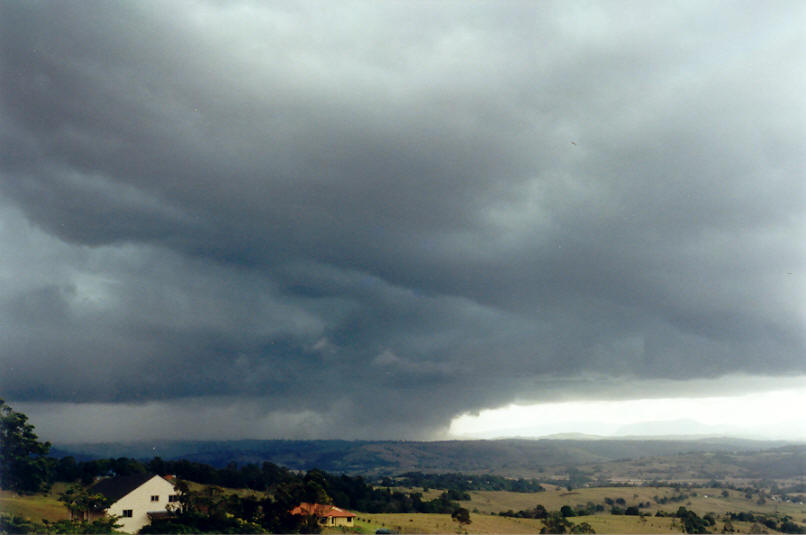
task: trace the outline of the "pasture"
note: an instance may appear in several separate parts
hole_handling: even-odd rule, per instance
[[[723,489],[703,487],[687,489],[678,489],[670,487],[604,487],[580,488],[569,491],[561,487],[554,487],[546,492],[536,493],[518,493],[502,491],[470,491],[471,500],[461,502],[462,506],[480,513],[498,513],[509,510],[517,511],[530,509],[541,503],[547,510],[559,510],[564,504],[576,508],[591,503],[603,505],[609,512],[611,505],[606,504],[606,499],[616,500],[621,499],[626,503],[621,508],[648,502],[651,506],[640,509],[642,513],[654,514],[658,511],[675,512],[681,505],[701,515],[712,512],[718,515],[742,511],[769,514],[779,513],[793,516],[797,522],[806,522],[806,504],[798,504],[769,500],[759,503],[757,497],[747,498],[739,491],[727,490],[728,497],[722,496]],[[660,504],[655,502],[656,497],[661,500],[666,499],[668,503]],[[684,499],[679,499],[681,495],[686,495]]]
[[[56,521],[70,518],[70,515],[63,503],[59,502],[57,493],[46,494],[40,494],[28,496],[21,496],[11,491],[4,490],[0,492],[0,512],[13,514],[25,517],[35,522],[39,522],[43,519],[50,521]]]
[[[537,493],[519,493],[503,491],[469,491],[471,499],[459,503],[471,512],[471,525],[461,526],[447,514],[402,513],[398,514],[372,514],[358,512],[357,524],[349,532],[374,534],[377,529],[383,528],[406,534],[419,533],[538,533],[543,526],[542,520],[505,517],[498,514],[504,511],[516,511],[532,509],[539,504],[551,511],[557,511],[565,504],[577,509],[591,503],[602,505],[605,510],[595,515],[568,517],[569,521],[575,524],[586,522],[598,533],[677,533],[681,531],[680,521],[674,518],[653,516],[658,510],[672,513],[682,506],[702,516],[710,512],[719,517],[728,512],[747,512],[767,514],[789,515],[796,522],[806,526],[806,505],[766,500],[760,504],[756,494],[749,498],[741,491],[729,490],[723,496],[723,489],[703,487],[687,489],[668,487],[606,487],[569,489],[547,485],[548,491]],[[46,519],[52,521],[69,518],[67,510],[58,500],[58,496],[67,486],[59,483],[49,494],[21,496],[8,491],[0,491],[0,511],[21,515],[37,522]],[[639,508],[645,516],[611,515],[609,500],[623,508],[649,502],[650,506]],[[760,529],[752,523],[735,521],[732,526],[738,533],[749,533]],[[221,489],[225,494],[236,493],[240,495],[259,494],[247,489]],[[718,533],[726,526],[720,518],[710,531]],[[437,497],[442,491],[430,489],[426,498]],[[328,528],[325,533],[343,533],[342,528]],[[667,502],[658,505],[656,499]],[[415,492],[422,489],[404,489]]]
[[[375,525],[405,534],[422,533],[476,533],[482,534],[503,533],[521,534],[530,533],[538,533],[543,526],[541,520],[508,518],[489,515],[471,514],[471,525],[461,527],[449,514],[430,514],[412,513],[390,514],[368,514],[362,513],[358,515],[364,521],[368,521]]]
[[[513,518],[482,514],[471,513],[471,525],[461,526],[447,514],[411,514],[360,514],[361,519],[370,521],[373,527],[378,526],[405,534],[424,533],[451,533],[492,534],[499,533],[515,534],[538,533],[544,525],[541,520]],[[673,518],[647,518],[606,515],[594,515],[568,519],[575,524],[586,522],[590,524],[597,533],[623,533],[627,534],[650,533],[680,533],[680,528]]]

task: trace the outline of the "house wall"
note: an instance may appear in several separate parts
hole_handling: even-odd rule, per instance
[[[327,526],[354,526],[353,517],[322,517],[320,520],[320,524]]]
[[[177,494],[172,484],[159,476],[155,476],[136,489],[112,504],[106,512],[111,515],[116,515],[120,517],[119,522],[122,526],[119,530],[128,533],[135,533],[150,523],[147,513],[160,511],[164,513],[169,502],[169,496]],[[123,517],[123,510],[132,510],[132,517]],[[159,501],[151,501],[151,495],[159,496]]]
[[[99,512],[87,511],[83,511],[79,512],[71,512],[71,520],[83,521],[90,522],[104,518],[106,515],[106,511]]]
[[[338,526],[352,526],[354,525],[352,517],[336,517],[335,520],[335,525]]]

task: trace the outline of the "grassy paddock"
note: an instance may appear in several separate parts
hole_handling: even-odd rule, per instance
[[[237,488],[223,487],[215,485],[195,483],[196,482],[186,481],[188,485],[189,490],[196,492],[200,492],[209,487],[214,487],[220,489],[222,495],[229,496],[227,495],[235,494],[242,498],[252,496],[262,496],[266,493],[259,491],[246,488]]]
[[[757,498],[748,499],[740,492],[729,490],[727,498],[722,496],[722,489],[707,488],[677,489],[666,487],[619,487],[581,488],[570,491],[561,487],[552,487],[544,493],[518,493],[503,491],[470,491],[471,500],[462,501],[461,505],[471,510],[471,524],[463,528],[447,514],[370,514],[357,512],[359,519],[349,532],[373,534],[377,529],[386,528],[405,533],[454,533],[466,531],[470,533],[538,533],[543,526],[540,520],[511,518],[488,514],[511,510],[516,511],[534,508],[539,503],[552,512],[567,504],[573,507],[584,506],[589,502],[605,505],[605,498],[623,498],[628,506],[650,501],[651,506],[640,510],[651,515],[660,510],[674,513],[681,505],[702,516],[710,511],[720,516],[728,512],[750,512],[754,513],[788,515],[801,525],[806,525],[806,505],[768,501],[762,504],[757,504]],[[46,519],[52,521],[70,518],[68,511],[58,500],[59,494],[67,488],[67,484],[56,484],[49,494],[21,496],[9,491],[0,491],[0,511],[22,515],[36,522]],[[599,533],[653,533],[680,532],[679,522],[672,518],[626,516],[609,514],[610,506],[606,506],[606,511],[601,514],[568,518],[573,523],[587,522]],[[697,494],[679,502],[671,502],[661,505],[654,503],[654,497],[668,497],[681,494]],[[733,522],[737,532],[746,533],[752,531],[752,523]],[[240,495],[260,494],[246,489],[223,489],[225,494],[236,493]],[[344,531],[340,528],[327,529],[326,533],[338,534]],[[720,532],[723,524],[719,520],[712,532]],[[437,495],[443,491],[430,489],[429,494]],[[204,486],[192,484],[193,488]]]
[[[603,505],[606,497],[614,499],[623,498],[628,505],[636,505],[640,502],[653,502],[653,496],[669,496],[673,494],[673,489],[667,488],[615,487],[604,487],[602,488],[581,488],[570,491],[560,488],[539,493],[518,493],[503,491],[470,491],[471,500],[462,502],[465,507],[478,510],[485,513],[497,513],[511,509],[515,511],[529,509],[541,503],[547,510],[558,510],[564,505],[575,507],[582,506],[590,502]],[[660,508],[668,508],[672,506],[668,504]]]
[[[416,513],[394,514],[361,514],[361,518],[367,518],[375,525],[405,534],[422,533],[473,533],[485,534],[504,533],[520,534],[533,533],[538,533],[543,526],[540,520],[508,518],[488,515],[471,514],[471,525],[462,527],[447,514],[426,514]]]
[[[758,504],[755,498],[748,499],[740,492],[729,490],[727,498],[721,495],[722,489],[704,487],[689,489],[676,489],[669,487],[598,487],[569,490],[558,488],[539,493],[518,493],[503,491],[470,491],[471,500],[461,502],[464,507],[483,513],[498,513],[512,509],[514,511],[530,509],[541,503],[547,510],[558,510],[565,504],[573,507],[584,506],[589,502],[604,505],[609,512],[610,506],[605,504],[605,498],[617,499],[622,497],[628,506],[650,501],[650,507],[640,509],[645,513],[653,514],[659,510],[672,512],[683,506],[701,515],[710,512],[720,515],[729,512],[738,512],[743,511],[769,514],[774,513],[787,514],[793,517],[799,522],[806,522],[806,504],[779,503],[769,500],[763,504]],[[682,494],[690,495],[686,500],[656,504],[653,497],[666,498]],[[698,496],[691,496],[694,492]]]
[[[531,519],[519,519],[480,514],[471,514],[471,525],[461,527],[446,514],[361,514],[355,532],[362,533],[374,533],[377,528],[386,528],[405,534],[467,533],[472,534],[515,534],[538,533],[543,526],[542,521]],[[613,533],[626,534],[679,533],[683,530],[679,519],[667,517],[643,517],[605,514],[588,516],[572,517],[568,520],[575,524],[586,522],[598,533],[603,534]],[[733,522],[733,527],[736,533],[758,533],[758,527],[749,522]],[[721,533],[724,525],[721,521],[709,530],[713,533]]]
[[[630,516],[602,514],[603,515],[582,516],[569,518],[568,520],[575,524],[586,522],[598,533],[640,534],[643,533],[667,533],[671,532],[678,533],[681,531],[679,526],[675,523],[673,518],[661,518],[651,517],[643,518],[634,516]]]
[[[356,520],[353,526],[349,527],[342,526],[334,527],[323,527],[322,532],[325,535],[336,535],[348,533],[369,534],[374,534],[379,529],[383,527],[379,524],[376,524],[369,521],[360,520]]]
[[[42,518],[51,521],[56,521],[70,518],[69,512],[62,502],[58,502],[58,494],[52,494],[47,495],[39,494],[26,496],[22,496],[10,491],[0,491],[0,512],[20,515],[36,522],[41,522]]]
[[[479,514],[471,514],[471,525],[461,527],[446,514],[381,514],[371,515],[361,514],[361,518],[370,518],[373,525],[388,528],[405,534],[422,533],[452,533],[493,534],[499,533],[518,534],[538,533],[543,526],[542,521],[533,519],[521,519]],[[585,522],[589,523],[597,533],[623,533],[627,534],[650,533],[679,533],[680,529],[671,518],[647,518],[605,515],[596,515],[570,518],[574,524]]]
[[[437,498],[446,491],[442,489],[429,489],[428,491],[424,491],[422,487],[401,487],[390,487],[392,491],[396,491],[406,493],[418,493],[422,494],[423,501],[429,501]]]

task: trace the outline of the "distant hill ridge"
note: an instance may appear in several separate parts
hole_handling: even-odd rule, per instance
[[[558,438],[553,439],[460,440],[424,442],[392,441],[290,440],[184,441],[151,441],[110,443],[56,444],[51,454],[58,457],[71,455],[78,460],[113,457],[183,459],[222,467],[231,462],[241,464],[267,461],[296,470],[319,468],[329,472],[355,474],[395,474],[407,471],[489,473],[518,476],[538,473],[551,466],[571,466],[619,460],[697,452],[727,453],[760,451],[791,444],[783,441],[764,441],[728,438],[711,438],[695,440],[648,440],[624,439],[579,440]]]

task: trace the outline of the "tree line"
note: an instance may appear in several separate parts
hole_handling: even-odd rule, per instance
[[[458,473],[428,474],[420,472],[407,472],[393,478],[386,477],[379,483],[384,486],[421,487],[425,489],[441,489],[459,491],[481,490],[498,491],[506,491],[528,493],[542,492],[546,489],[541,486],[539,481],[532,479],[511,479],[500,476],[485,474],[466,474]]]
[[[455,514],[459,508],[454,491],[447,491],[432,500],[424,500],[422,493],[394,491],[389,488],[376,488],[360,476],[334,475],[315,469],[302,474],[268,462],[239,465],[232,463],[220,469],[201,463],[184,460],[166,460],[156,457],[146,462],[125,457],[79,461],[72,457],[54,458],[47,455],[51,446],[49,442],[40,442],[26,416],[13,410],[0,399],[0,487],[25,494],[47,491],[55,481],[74,483],[60,498],[71,511],[86,508],[104,509],[99,497],[87,489],[99,477],[130,475],[140,473],[171,474],[177,478],[181,505],[172,519],[156,523],[154,528],[163,533],[204,532],[237,533],[315,531],[317,523],[290,515],[290,510],[301,502],[331,504],[347,509],[370,513],[442,513]],[[0,529],[10,533],[42,532],[47,533],[107,532],[114,528],[114,519],[102,525],[63,522],[51,524],[36,524],[12,515],[4,515],[0,521]],[[245,498],[233,493],[227,494],[222,487],[253,489],[255,494]],[[203,491],[190,490],[187,480],[207,486]]]

